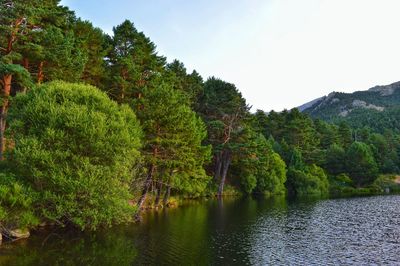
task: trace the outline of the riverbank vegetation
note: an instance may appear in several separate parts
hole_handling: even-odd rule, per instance
[[[40,1],[0,0],[0,87],[1,91],[0,136],[0,222],[3,234],[10,237],[10,232],[16,228],[30,228],[44,222],[61,225],[72,225],[86,231],[118,223],[125,223],[139,217],[140,211],[148,205],[156,207],[168,206],[170,196],[192,197],[255,193],[269,195],[319,196],[357,191],[373,186],[377,193],[386,188],[393,189],[397,185],[386,178],[376,179],[381,174],[395,174],[400,172],[400,136],[389,128],[376,132],[368,128],[354,129],[344,122],[337,125],[313,119],[295,109],[269,113],[259,110],[254,113],[235,85],[214,77],[204,80],[196,71],[188,72],[183,63],[176,60],[168,63],[165,57],[158,55],[155,44],[128,19],[114,28],[111,37],[89,23],[78,18],[67,8],[59,5],[59,1]]]

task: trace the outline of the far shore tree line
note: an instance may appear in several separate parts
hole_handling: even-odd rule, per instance
[[[102,226],[128,222],[138,217],[140,210],[147,206],[168,206],[172,196],[188,197],[217,196],[240,193],[245,194],[312,196],[326,196],[334,185],[355,188],[371,186],[379,174],[395,174],[400,172],[400,135],[388,128],[378,133],[368,128],[352,129],[347,123],[333,124],[313,119],[295,109],[269,113],[259,110],[254,114],[235,85],[214,77],[204,80],[196,71],[188,72],[183,63],[177,60],[169,62],[157,53],[155,44],[128,19],[114,28],[112,36],[75,16],[74,12],[61,5],[59,0],[0,0],[0,184],[0,232],[6,233],[10,229],[34,227],[43,221],[60,225],[72,225],[84,230],[94,230]]]

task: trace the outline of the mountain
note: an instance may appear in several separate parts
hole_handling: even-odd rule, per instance
[[[326,96],[314,100],[298,107],[300,111],[308,114],[312,117],[332,122],[336,122],[345,120],[356,127],[362,127],[367,126],[379,130],[383,130],[383,128],[389,128],[400,131],[400,81],[392,84],[384,86],[376,86],[365,91],[357,91],[353,93],[349,93],[333,92]]]

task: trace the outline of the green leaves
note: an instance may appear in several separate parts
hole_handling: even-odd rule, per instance
[[[293,194],[297,196],[320,196],[327,195],[329,187],[329,183],[326,175],[323,169],[315,165],[306,166],[304,169],[297,169],[294,167],[290,167],[287,174],[288,178],[287,183],[289,193]]]
[[[42,206],[40,216],[50,219],[74,224],[82,229],[95,229],[101,226],[108,226],[114,223],[122,223],[130,220],[135,210],[127,204],[131,197],[129,185],[131,181],[133,168],[140,158],[139,152],[141,132],[134,113],[127,106],[119,106],[96,88],[89,86],[59,82],[53,82],[36,88],[23,95],[19,95],[15,98],[9,115],[10,123],[9,134],[15,138],[15,148],[9,159],[21,169],[21,174],[32,188],[39,193],[39,202]]]
[[[156,47],[142,32],[138,32],[131,21],[127,20],[121,24],[113,28],[113,36],[110,40],[110,50],[108,56],[108,60],[110,75],[109,79],[111,86],[110,95],[120,103],[129,103],[130,99],[137,97],[148,84],[155,78],[164,71],[165,62],[165,58],[157,55]]]
[[[15,82],[21,85],[22,86],[31,86],[32,84],[29,72],[26,69],[21,66],[17,64],[6,64],[0,61],[0,77],[2,77],[6,75],[13,75],[15,78]]]
[[[151,86],[144,89],[142,98],[133,100],[133,109],[137,111],[137,115],[142,123],[143,130],[145,134],[143,151],[147,163],[151,163],[156,165],[158,170],[158,181],[167,183],[181,192],[186,192],[192,194],[200,193],[204,190],[209,180],[204,169],[204,164],[209,160],[211,147],[201,145],[206,136],[206,129],[203,122],[190,108],[187,104],[184,95],[166,83],[160,83],[154,82]],[[170,175],[171,171],[175,174]]]
[[[368,145],[360,142],[354,142],[349,148],[346,154],[346,169],[352,179],[357,186],[365,185],[370,183],[376,179],[378,172],[378,168],[370,148]]]
[[[270,195],[285,194],[286,190],[284,184],[286,180],[286,165],[279,155],[273,151],[270,144],[263,135],[255,132],[250,128],[245,128],[241,137],[242,144],[240,145],[238,153],[234,156],[234,161],[232,171],[232,176],[239,178],[242,189],[248,194],[255,192]]]
[[[34,226],[40,222],[33,212],[33,204],[36,200],[37,194],[32,191],[30,187],[17,180],[15,176],[9,173],[0,173],[0,222],[3,226],[15,228],[24,228]]]

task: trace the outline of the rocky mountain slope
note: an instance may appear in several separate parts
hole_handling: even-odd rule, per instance
[[[297,108],[301,111],[307,113],[313,117],[333,122],[345,120],[356,127],[362,127],[367,126],[375,129],[388,128],[400,131],[400,81],[392,84],[384,86],[376,86],[365,91],[357,91],[353,93],[349,93],[333,92],[326,96],[316,99]]]
[[[353,93],[349,93],[333,92],[326,96],[316,99],[297,108],[301,111],[309,114],[315,118],[320,118],[326,120],[330,120],[339,117],[346,117],[350,116],[352,112],[359,110],[369,111],[369,110],[381,112],[394,107],[400,107],[400,81],[386,86],[376,86],[366,91],[357,91]]]

